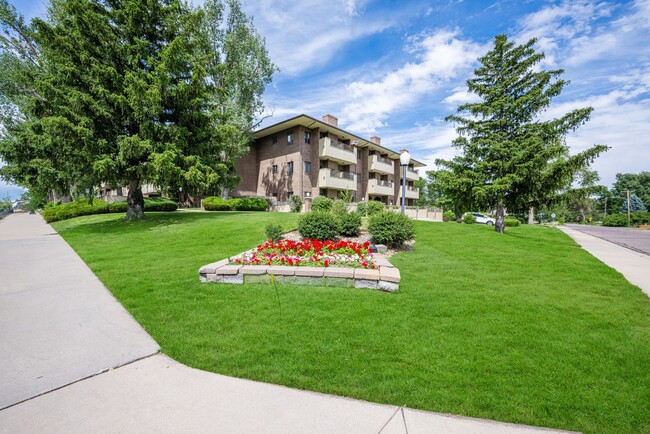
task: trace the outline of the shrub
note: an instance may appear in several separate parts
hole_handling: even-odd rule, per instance
[[[367,207],[367,216],[371,216],[377,213],[385,210],[384,205],[384,204],[378,201],[369,201]]]
[[[298,230],[303,238],[322,240],[332,240],[338,235],[338,225],[337,218],[332,213],[321,211],[312,211],[301,216],[298,222]]]
[[[508,227],[515,227],[520,226],[521,223],[519,219],[515,218],[505,218],[504,221],[505,226]]]
[[[108,204],[108,212],[111,213],[124,213],[127,211],[128,207],[128,203],[125,201],[119,201],[121,202],[116,202]]]
[[[365,216],[367,213],[367,202],[364,201],[362,202],[357,203],[357,206],[356,213],[360,215],[361,216]]]
[[[472,224],[476,223],[476,217],[470,213],[471,214],[465,214],[463,217],[463,222],[467,224]]]
[[[86,198],[81,198],[72,202],[53,206],[50,206],[43,210],[42,215],[46,222],[49,223],[72,218],[79,216],[105,213],[109,212],[108,204],[102,200],[96,199],[91,202]]]
[[[144,198],[144,211],[176,211],[178,207],[177,202],[167,199],[159,197],[152,198]],[[126,208],[124,208],[124,212],[126,212]]]
[[[334,200],[330,211],[336,215],[339,215],[347,213],[347,203],[340,199]]]
[[[232,210],[231,203],[217,196],[211,196],[203,199],[202,204],[203,208],[208,211],[228,211]]]
[[[324,196],[317,196],[317,197],[313,199],[312,206],[312,210],[315,211],[329,211],[332,209],[333,203],[332,199],[329,198]]]
[[[613,214],[606,216],[603,220],[603,226],[618,227],[626,227],[628,223],[627,215],[625,212],[620,214]],[[630,214],[630,226],[637,226],[641,224],[646,224],[650,222],[650,212],[636,212]]]
[[[445,211],[443,214],[443,221],[446,222],[450,222],[448,221],[454,222],[456,219],[455,213],[452,211]]]
[[[384,244],[390,247],[398,247],[406,241],[414,239],[415,235],[411,219],[400,213],[388,211],[381,211],[371,216],[369,221],[368,230],[372,237],[373,242],[377,244]]]
[[[232,198],[227,201],[231,203],[231,209],[238,211],[266,211],[268,208],[268,203],[266,199],[260,198]]]
[[[361,224],[361,215],[356,212],[347,212],[338,215],[339,234],[343,236],[358,236]]]
[[[302,198],[298,195],[293,194],[290,198],[290,202],[291,210],[293,212],[299,213],[300,212],[302,208],[303,202]]]
[[[283,231],[282,227],[278,224],[268,224],[265,229],[265,232],[267,239],[274,241],[272,242],[277,242],[277,241],[282,239],[283,237]]]

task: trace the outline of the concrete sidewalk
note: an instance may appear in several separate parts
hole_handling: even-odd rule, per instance
[[[561,431],[418,411],[397,406],[377,404],[218,375],[186,367],[159,353],[157,345],[110,294],[69,246],[39,216],[12,215],[0,222],[0,367],[0,389],[1,393],[0,432],[24,433],[179,432],[268,433],[523,433],[548,433]]]
[[[607,265],[621,273],[629,282],[637,286],[650,297],[650,256],[640,252],[629,249],[617,244],[577,230],[566,227],[560,227],[558,228],[575,240],[582,248]]]

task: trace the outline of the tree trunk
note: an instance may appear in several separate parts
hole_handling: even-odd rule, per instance
[[[129,185],[129,189],[127,198],[127,202],[128,206],[126,216],[126,220],[129,221],[142,219],[144,216],[144,199],[139,181],[137,178],[130,180]]]
[[[505,209],[503,205],[499,204],[496,209],[496,219],[495,228],[496,232],[500,233],[504,233],[505,229],[505,220],[504,222],[505,214]]]
[[[534,224],[534,207],[530,206],[532,207],[529,207],[528,220],[528,224]]]

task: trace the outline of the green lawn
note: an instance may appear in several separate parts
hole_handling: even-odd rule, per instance
[[[96,215],[60,222],[53,225],[170,356],[190,366],[229,375],[412,408],[587,432],[630,433],[650,432],[650,301],[645,294],[581,249],[557,229],[527,226],[512,228],[503,236],[486,226],[416,222],[416,251],[397,254],[391,260],[403,273],[400,292],[393,294],[370,290],[289,286],[233,285],[199,284],[198,267],[249,249],[264,239],[264,227],[270,222],[281,223],[288,229],[294,227],[297,215],[274,213],[176,213],[149,213],[146,222],[124,223],[119,215]]]

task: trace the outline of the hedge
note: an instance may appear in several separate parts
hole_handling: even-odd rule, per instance
[[[628,225],[627,213],[621,213],[619,214],[615,214],[607,215],[603,220],[603,226],[618,227],[624,227]],[[650,224],[650,212],[635,212],[630,214],[630,222],[631,226],[637,226],[643,224]]]
[[[232,210],[241,211],[266,211],[268,208],[268,202],[262,198],[232,198],[225,200],[217,196],[206,197],[202,202],[203,208],[207,211],[228,211]]]
[[[49,223],[85,215],[112,213],[126,213],[128,206],[127,202],[123,201],[109,204],[101,199],[94,199],[91,204],[87,198],[81,198],[72,202],[58,205],[49,205],[43,210],[41,214],[47,223]],[[175,211],[178,206],[176,202],[167,199],[159,198],[144,198],[144,212],[159,211]]]

